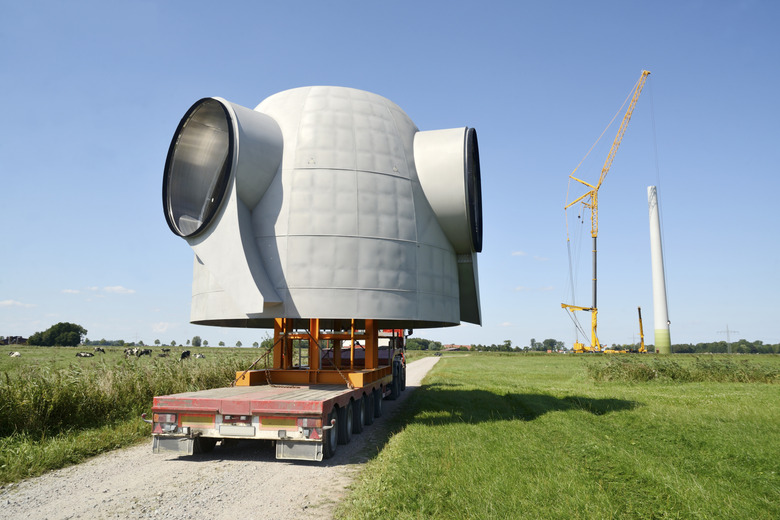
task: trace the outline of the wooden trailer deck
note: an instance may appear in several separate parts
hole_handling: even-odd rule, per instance
[[[153,412],[178,412],[217,413],[225,415],[285,414],[296,415],[310,413],[320,415],[324,410],[323,404],[330,401],[339,401],[339,397],[349,397],[351,390],[344,385],[297,385],[295,386],[241,386],[221,388],[154,397],[153,404]]]

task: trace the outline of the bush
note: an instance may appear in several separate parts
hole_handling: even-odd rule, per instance
[[[218,387],[228,385],[245,363],[239,359],[201,360],[197,363],[182,363],[170,358],[156,359],[150,363],[134,358],[129,358],[114,366],[101,363],[91,367],[71,366],[65,369],[56,369],[31,367],[22,369],[12,377],[8,372],[0,382],[0,437],[21,433],[37,437],[47,437],[72,429],[93,428],[138,415],[149,410],[154,396]]]
[[[653,358],[649,360],[645,359],[620,357],[612,359],[605,363],[592,363],[587,366],[588,376],[597,381],[644,382],[656,380],[683,382],[711,382],[780,383],[780,370],[774,367],[750,362],[746,360],[735,361],[731,359],[719,358],[686,360],[682,363],[675,360]]]

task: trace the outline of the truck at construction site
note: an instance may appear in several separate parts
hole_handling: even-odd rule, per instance
[[[266,358],[238,373],[229,387],[153,397],[152,419],[153,450],[188,454],[213,448],[217,442],[241,439],[274,441],[278,459],[323,460],[382,413],[383,399],[395,399],[405,387],[404,341],[411,329],[457,326],[463,322],[481,325],[477,257],[482,248],[481,178],[476,130],[466,127],[420,131],[399,106],[380,95],[344,87],[312,85],[272,94],[253,109],[216,97],[203,98],[191,106],[178,125],[169,148],[164,171],[162,195],[164,215],[170,231],[187,242],[194,253],[190,323],[205,326],[274,330],[273,345]]]
[[[244,439],[275,442],[276,458],[319,461],[332,457],[340,444],[348,444],[353,436],[382,416],[383,399],[396,399],[405,388],[406,367],[404,349],[405,329],[377,329],[370,320],[339,330],[322,331],[315,322],[306,330],[295,330],[280,320],[275,332],[273,349],[261,360],[269,366],[238,372],[232,385],[228,387],[154,397],[152,411],[153,453],[174,452],[184,455],[211,451],[217,442]],[[296,353],[296,343],[304,342],[305,354]]]

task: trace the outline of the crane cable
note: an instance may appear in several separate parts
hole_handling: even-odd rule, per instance
[[[568,205],[569,193],[572,177],[587,158],[609,129],[618,117],[623,111],[623,109],[632,97],[633,93],[636,89],[636,83],[620,107],[613,116],[608,124],[597,139],[586,153],[571,173],[569,179],[567,186],[566,197],[564,204],[564,206]],[[568,235],[568,222],[567,224],[567,237]]]
[[[654,98],[653,93],[652,82],[651,80],[649,87],[651,111],[651,122],[653,138],[655,167],[656,173],[656,187],[657,191],[661,191],[660,167],[659,168],[658,150],[656,126],[655,121]],[[667,320],[668,318],[668,303],[669,295],[668,291],[666,259],[666,247],[664,239],[665,238],[664,221],[659,197],[657,196],[656,201],[661,230],[661,245],[663,253],[662,256],[662,263],[664,274],[664,289],[667,301],[664,302],[667,308]]]
[[[570,318],[572,321],[574,325],[576,330],[577,330],[582,334],[585,339],[588,335],[575,315],[571,310],[567,309],[567,314]]]
[[[632,97],[641,78],[641,76],[626,98],[597,139],[576,166],[569,176],[564,205],[566,232],[569,267],[569,275],[571,283],[571,304],[574,305],[575,293],[575,283],[573,266],[570,243],[570,237],[568,219],[568,209],[567,209],[571,184],[573,176],[597,145],[618,117],[623,111],[623,109]],[[574,313],[567,310],[567,313],[575,324],[575,328],[581,332],[585,338],[587,336]],[[574,255],[579,259],[579,247]],[[657,146],[656,149],[656,167],[658,171],[657,162]],[[653,117],[653,128],[655,133],[654,119]],[[584,225],[584,217],[581,221]],[[659,217],[660,215],[660,206],[659,208]]]

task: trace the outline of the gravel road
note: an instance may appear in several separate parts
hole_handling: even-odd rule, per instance
[[[290,520],[331,518],[334,507],[345,494],[347,485],[376,449],[375,440],[386,434],[387,420],[414,390],[439,358],[427,357],[409,364],[407,368],[407,388],[396,401],[384,401],[384,414],[346,446],[339,446],[335,456],[321,463],[275,461],[275,449],[268,443],[244,441],[233,447],[217,447],[212,453],[180,458],[172,455],[152,455],[151,442],[131,448],[107,453],[80,464],[0,488],[0,519],[74,519],[155,518],[267,519]]]

